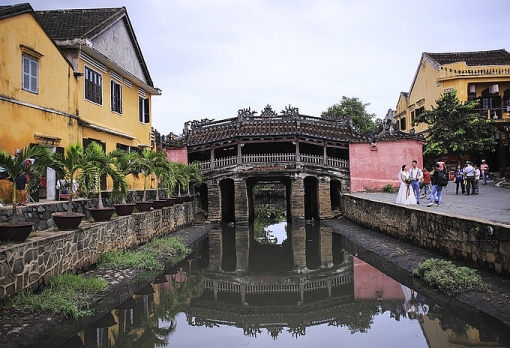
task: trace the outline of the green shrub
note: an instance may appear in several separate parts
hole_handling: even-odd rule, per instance
[[[425,261],[413,270],[413,275],[423,278],[428,284],[450,295],[455,295],[462,292],[471,291],[488,291],[491,287],[486,283],[484,283],[480,276],[475,270],[462,266],[456,266],[450,261],[432,258]]]
[[[386,184],[383,188],[383,192],[388,193],[392,193],[394,192],[394,188],[392,184]]]

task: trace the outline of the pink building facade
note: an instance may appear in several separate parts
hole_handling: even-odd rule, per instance
[[[374,144],[368,143],[349,143],[350,192],[369,191],[381,191],[388,183],[398,188],[399,182],[397,177],[402,165],[405,164],[410,168],[412,160],[417,160],[419,168],[423,168],[423,159],[422,152],[423,142],[415,139],[401,139],[403,140],[380,141]]]

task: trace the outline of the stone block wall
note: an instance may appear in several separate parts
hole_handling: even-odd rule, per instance
[[[319,212],[319,216],[321,219],[333,217],[333,212],[331,208],[330,180],[330,177],[320,177],[319,180],[318,190]]]
[[[292,222],[297,222],[304,219],[305,215],[304,192],[304,180],[300,177],[291,179],[291,183],[290,204],[291,206]]]
[[[342,211],[345,217],[360,225],[392,236],[418,246],[435,251],[439,254],[454,259],[462,261],[466,264],[492,271],[510,278],[510,225],[481,219],[468,218],[422,210],[413,207],[381,202],[345,194],[342,197]]]
[[[34,290],[48,281],[51,276],[68,273],[81,273],[97,262],[104,252],[121,249],[135,247],[153,238],[171,233],[177,229],[191,224],[194,220],[194,203],[185,203],[161,209],[143,213],[135,213],[129,216],[118,217],[106,222],[95,222],[91,223],[84,221],[80,224],[79,228],[73,231],[60,231],[56,232],[51,229],[38,231],[23,243],[0,245],[0,298],[6,297],[24,289],[30,289]]]

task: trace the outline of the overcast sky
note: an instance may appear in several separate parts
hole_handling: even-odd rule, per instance
[[[408,92],[418,65],[422,52],[447,52],[509,49],[509,31],[510,0],[421,0],[329,0],[249,0],[245,1],[223,0],[37,0],[29,2],[35,10],[73,8],[126,7],[140,46],[155,86],[163,91],[162,95],[152,98],[153,125],[161,134],[182,133],[184,122],[206,118],[218,120],[237,116],[238,109],[250,107],[259,113],[268,103],[277,113],[289,105],[299,108],[301,114],[317,116],[345,96],[358,98],[369,105],[366,110],[383,119],[389,109],[395,109],[400,92]],[[1,5],[17,3],[9,0],[0,0]]]

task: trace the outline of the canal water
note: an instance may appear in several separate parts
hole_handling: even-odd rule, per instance
[[[509,345],[508,332],[502,332],[498,325],[473,326],[463,312],[456,312],[432,298],[424,296],[430,289],[411,288],[396,281],[367,262],[357,247],[355,252],[350,250],[352,244],[343,237],[324,227],[310,225],[294,227],[285,223],[278,223],[257,231],[252,226],[238,227],[220,227],[199,243],[190,257],[162,274],[138,291],[129,299],[104,315],[101,319],[73,335],[58,347],[208,347],[441,347],[503,347]]]

